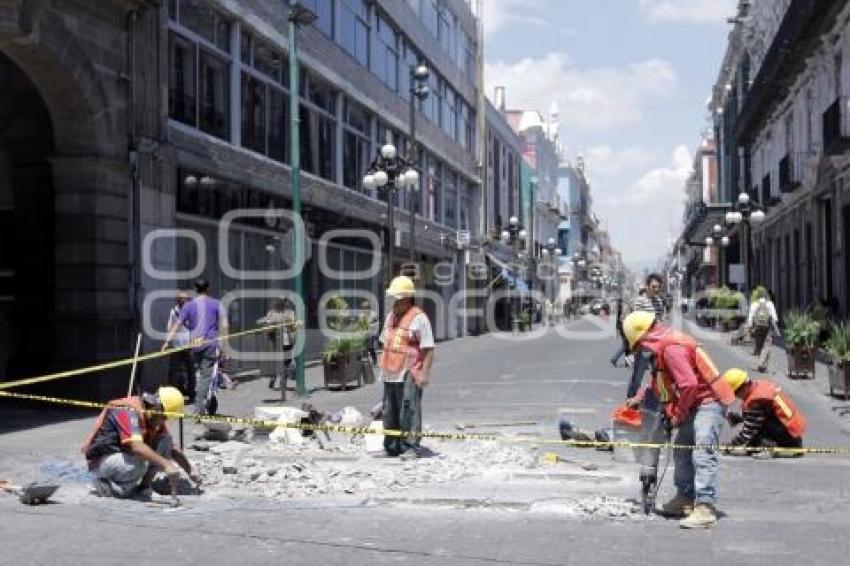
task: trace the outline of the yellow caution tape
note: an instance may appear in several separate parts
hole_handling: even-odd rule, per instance
[[[244,417],[217,415],[213,416],[184,413],[168,413],[150,410],[145,412],[152,414],[162,414],[169,418],[183,418],[199,422],[237,424],[265,428],[276,428],[280,427],[303,430],[334,432],[355,435],[373,434],[394,437],[406,438],[413,437],[442,440],[463,441],[492,441],[507,444],[524,444],[554,446],[592,448],[639,448],[685,450],[709,450],[782,453],[791,455],[799,454],[850,455],[850,447],[809,447],[793,448],[771,447],[747,447],[727,445],[689,445],[670,443],[656,443],[648,442],[533,439],[525,437],[508,437],[494,434],[437,432],[431,431],[414,432],[388,429],[372,429],[368,427],[354,427],[327,423],[318,425],[299,423],[280,423],[276,421]],[[102,409],[110,405],[103,403],[5,391],[0,391],[0,397],[13,398],[81,408]]]
[[[272,330],[282,327],[285,324],[276,324],[230,334],[224,337],[196,341],[187,345],[141,355],[137,357],[130,357],[92,366],[59,372],[8,382],[0,382],[0,390],[57,380],[65,378],[94,373],[168,356],[174,353],[203,346],[208,344]]]

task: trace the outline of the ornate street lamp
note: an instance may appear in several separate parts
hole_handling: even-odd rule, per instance
[[[385,191],[387,199],[387,208],[389,239],[387,251],[388,259],[387,279],[391,281],[393,274],[393,251],[395,243],[394,210],[395,192],[407,188],[413,191],[418,186],[419,174],[411,163],[406,159],[398,155],[397,148],[390,142],[381,147],[378,155],[370,165],[362,181],[364,187],[371,191],[376,190]],[[411,248],[413,244],[411,232]]]

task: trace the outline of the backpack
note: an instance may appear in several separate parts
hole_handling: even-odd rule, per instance
[[[756,310],[754,314],[753,321],[753,326],[756,328],[763,329],[771,327],[771,316],[768,308],[766,303],[759,305]]]

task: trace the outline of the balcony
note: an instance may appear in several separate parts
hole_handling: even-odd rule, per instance
[[[761,196],[760,201],[763,206],[766,207],[775,205],[781,202],[781,197],[772,193],[771,186],[771,177],[769,173],[763,177],[761,187]]]
[[[804,157],[804,153],[789,153],[779,161],[779,188],[781,193],[791,193],[802,185],[802,166]]]
[[[850,104],[850,97],[843,96],[837,98],[823,114],[822,119],[824,147],[824,152],[828,155],[834,155],[842,153],[850,148],[850,123],[848,123],[848,104]]]

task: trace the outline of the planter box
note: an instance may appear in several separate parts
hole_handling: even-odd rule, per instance
[[[787,350],[788,366],[789,377],[793,379],[798,378],[814,378],[815,366],[815,349],[794,347]]]
[[[348,383],[356,381],[359,388],[363,383],[363,364],[361,360],[363,352],[352,352],[347,354],[338,356],[332,360],[323,362],[324,376],[325,387],[336,386],[340,386],[344,392],[347,388]]]
[[[834,396],[840,393],[844,398],[845,401],[850,400],[850,364],[846,363],[838,365],[834,364],[829,366],[829,379],[830,395]]]

